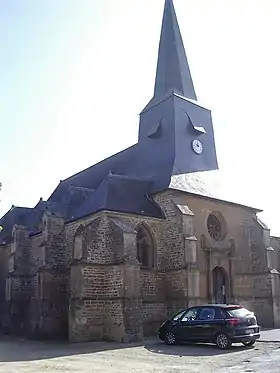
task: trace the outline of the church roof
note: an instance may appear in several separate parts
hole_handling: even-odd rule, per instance
[[[83,188],[97,189],[102,182],[110,173],[115,174],[122,175],[133,173],[137,174],[138,158],[139,150],[137,144],[136,144],[112,156],[111,156],[88,168],[75,174],[68,178],[60,182],[60,183],[50,197],[49,201],[57,202],[61,200],[67,189],[72,186]]]
[[[12,207],[0,220],[0,226],[4,228],[3,229],[0,233],[0,244],[5,243],[10,239],[12,231],[12,229],[14,225],[18,225],[29,226],[30,224],[30,219],[32,212],[33,208],[18,207],[12,206]]]
[[[0,235],[0,245],[4,243],[9,243],[11,239],[12,228],[15,224],[25,226],[31,235],[40,232],[42,218],[45,211],[57,216],[62,216],[66,222],[75,220],[100,211],[111,211],[142,215],[157,218],[165,218],[160,206],[148,196],[154,180],[133,178],[129,176],[112,174],[108,174],[96,189],[62,184],[56,201],[51,200],[47,201],[40,200],[34,208],[28,208],[14,207],[0,219],[0,226],[4,227]]]
[[[26,224],[27,220],[27,214],[31,212],[32,210],[31,208],[21,207],[12,206],[12,208],[0,219],[1,225],[7,224],[12,226],[16,224],[18,225],[22,225]]]
[[[103,210],[129,213],[154,217],[159,218],[163,218],[164,214],[158,205],[153,200],[149,198],[149,194],[153,181],[148,179],[146,180],[123,175],[109,174],[103,181],[92,195],[80,206],[76,210],[73,217],[75,219]]]

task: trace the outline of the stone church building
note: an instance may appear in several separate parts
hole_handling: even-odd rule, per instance
[[[240,303],[256,312],[261,325],[268,327],[280,327],[280,295],[279,282],[280,256],[280,239],[270,236],[270,230],[256,217],[260,210],[211,197],[198,186],[196,175],[218,169],[211,113],[198,102],[172,0],[166,0],[159,49],[154,95],[140,115],[138,143],[111,157],[60,182],[47,201],[41,199],[34,208],[12,207],[0,220],[3,229],[0,234],[0,320],[2,332],[35,338],[66,339],[73,341],[107,340],[132,341],[155,333],[161,322],[172,313],[186,307],[202,303]],[[184,180],[178,188],[178,179]]]

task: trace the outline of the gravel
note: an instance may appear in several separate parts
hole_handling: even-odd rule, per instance
[[[148,340],[143,344],[114,344],[110,343],[60,344],[7,339],[0,341],[0,372],[18,373],[49,372],[55,373],[68,372],[75,373],[96,372],[101,373],[120,372],[139,373],[137,372],[154,373],[158,372],[167,373],[202,373],[245,372],[268,372],[268,370],[257,370],[261,367],[265,368],[268,361],[273,361],[273,357],[277,357],[279,352],[280,344],[274,343],[257,343],[255,348],[245,348],[241,346],[233,346],[229,351],[220,351],[215,346],[207,345],[199,345],[167,346],[155,340]]]

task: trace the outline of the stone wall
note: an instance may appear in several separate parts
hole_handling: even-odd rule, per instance
[[[83,229],[77,228],[76,235],[82,235],[82,239],[78,241],[82,246],[81,250],[77,246],[77,249],[83,253],[79,259],[74,256],[71,268],[71,299],[70,326],[69,331],[71,340],[91,340],[102,339],[111,340],[122,340],[126,334],[126,319],[132,307],[125,310],[126,305],[125,288],[129,285],[124,283],[126,275],[124,245],[124,239],[122,230],[105,213],[97,217],[92,221],[83,224]],[[74,244],[76,237],[74,233],[73,240]],[[131,277],[130,282],[134,282]],[[133,275],[132,270],[129,274]]]
[[[266,226],[256,219],[252,230],[250,231],[251,235],[251,261],[253,281],[253,293],[252,308],[255,312],[261,325],[265,327],[274,327],[273,299],[271,275],[268,267],[267,256],[267,249],[270,245],[270,233]]]
[[[153,335],[160,324],[167,315],[167,308],[165,292],[166,291],[165,284],[165,277],[162,273],[155,270],[142,269],[140,272],[141,292],[142,304],[143,332],[145,336]]]
[[[69,337],[72,341],[105,340],[126,341],[138,339],[145,335],[153,335],[167,316],[191,305],[212,301],[213,293],[212,270],[218,266],[223,267],[229,278],[229,300],[238,302],[255,311],[261,323],[265,326],[265,320],[276,320],[280,310],[279,287],[274,270],[268,266],[270,262],[279,263],[279,240],[272,240],[273,252],[269,248],[269,232],[256,218],[256,211],[247,208],[172,190],[168,190],[153,197],[165,214],[166,220],[111,212],[104,212],[73,222],[65,224],[61,217],[45,214],[42,221],[43,231],[32,238],[23,227],[15,227],[12,244],[1,251],[0,262],[4,268],[2,282],[10,277],[10,296],[4,304],[9,327],[24,334],[46,338]],[[154,243],[153,253],[154,265],[142,267],[137,259],[137,231],[143,223],[148,230]],[[212,211],[217,212],[224,218],[226,233],[220,241],[213,240],[207,229],[207,218]]]
[[[64,223],[61,218],[52,216],[45,214],[43,218],[43,232],[30,237],[28,231],[23,227],[19,226],[15,226],[13,230],[13,240],[7,251],[7,255],[8,269],[6,275],[6,281],[9,285],[10,292],[6,286],[6,300],[5,304],[7,311],[5,321],[5,328],[9,333],[34,337],[52,338],[67,337],[68,333],[68,324],[67,326],[68,315],[69,274],[67,270],[65,256],[65,244]]]
[[[143,329],[145,335],[153,334],[161,322],[170,314],[190,305],[209,301],[207,287],[213,292],[212,278],[207,275],[206,255],[201,245],[201,237],[206,237],[206,245],[211,249],[210,262],[210,272],[217,266],[224,267],[230,278],[230,296],[232,301],[239,302],[251,309],[255,310],[261,321],[263,321],[263,314],[261,304],[266,304],[265,314],[271,316],[271,283],[262,276],[267,266],[264,242],[262,237],[263,231],[256,219],[256,211],[241,206],[205,199],[197,196],[171,191],[156,195],[155,199],[165,213],[166,220],[153,219],[144,217],[128,216],[124,214],[106,213],[93,224],[91,234],[101,229],[104,236],[102,241],[96,236],[94,255],[88,260],[93,264],[99,260],[106,278],[117,279],[122,277],[111,273],[108,264],[112,262],[121,267],[123,260],[123,241],[120,235],[113,236],[119,230],[109,223],[105,224],[106,219],[118,219],[136,229],[142,222],[148,226],[156,242],[156,266],[152,269],[140,268],[141,303],[142,311]],[[218,211],[224,216],[227,226],[227,234],[222,242],[216,242],[212,240],[207,231],[206,223],[208,215],[213,211]],[[118,315],[119,331],[112,333],[120,336],[125,330],[125,319],[126,313],[116,298],[111,299],[107,294],[103,307],[114,304],[119,308]],[[108,330],[109,318],[103,321],[104,327],[101,333],[109,339]],[[117,296],[118,291],[112,285],[111,292]],[[183,211],[182,206],[189,207],[190,214]],[[257,276],[260,272],[262,284],[257,284],[260,280]],[[121,287],[125,288],[125,281]],[[105,290],[106,280],[103,284]],[[97,270],[92,267],[91,271]],[[193,211],[193,217],[190,216]]]
[[[7,285],[9,282],[9,292],[8,290],[8,286],[6,288],[6,305],[8,312],[7,318],[5,320],[5,330],[10,333],[27,335],[31,335],[31,326],[32,322],[31,317],[32,311],[30,308],[35,290],[35,275],[32,254],[32,247],[28,232],[23,226],[15,226],[12,233],[13,239],[11,244],[7,252],[7,258],[8,266],[6,276]]]
[[[172,200],[176,202],[177,206],[187,206],[193,214],[193,234],[198,240],[196,253],[200,279],[199,292],[200,296],[199,303],[213,301],[213,283],[212,270],[218,266],[225,268],[229,278],[228,298],[230,302],[240,303],[256,312],[261,324],[265,326],[270,327],[277,316],[277,311],[273,311],[274,303],[280,304],[279,300],[273,299],[272,291],[271,274],[268,268],[267,255],[267,248],[270,244],[270,237],[269,230],[257,219],[255,210],[242,206],[178,191],[161,193],[156,199],[169,217],[170,231],[173,225],[177,224],[176,235],[170,236],[171,240],[176,240],[180,248],[178,236],[181,237],[180,225],[180,218],[172,208]],[[211,212],[220,214],[225,232],[224,236],[220,241],[216,241],[211,238],[207,229],[207,218]],[[179,284],[185,281],[184,286],[189,302],[191,298],[188,290],[191,277],[189,273],[178,280]],[[279,241],[274,240],[276,248],[272,261],[280,264],[279,257]],[[182,257],[176,250],[175,256],[182,264]],[[170,283],[176,288],[176,276]],[[176,304],[176,309],[181,306]],[[165,241],[164,245],[169,244]]]
[[[103,319],[105,311],[105,300],[100,300],[96,301],[81,299],[75,299],[71,298],[70,304],[69,319],[69,339],[74,342],[95,341],[101,340],[104,338],[103,327]]]
[[[40,337],[46,339],[68,339],[68,302],[69,274],[67,270],[49,269],[48,270],[44,269],[39,272],[39,288],[37,298],[40,311],[40,317],[39,330],[36,331]]]
[[[270,237],[270,246],[267,250],[267,259],[270,275],[272,287],[273,307],[274,327],[279,329],[280,325],[280,237]]]
[[[10,247],[8,246],[0,246],[0,330],[4,331],[5,332],[8,315],[8,312],[6,298],[6,292],[9,285],[8,280],[7,282],[8,264],[8,252],[10,251]]]
[[[156,260],[155,268],[140,268],[141,299],[137,302],[142,302],[143,313],[142,313],[144,333],[149,334],[156,331],[161,322],[166,318],[167,314],[172,313],[178,305],[182,307],[187,305],[187,292],[186,287],[188,274],[187,273],[183,231],[182,224],[182,216],[170,197],[165,195],[157,197],[157,201],[165,212],[167,219],[163,220],[144,217],[130,216],[124,214],[110,213],[98,214],[94,217],[92,223],[88,218],[83,221],[72,223],[66,228],[66,236],[68,257],[70,264],[73,257],[73,247],[75,239],[75,232],[78,232],[79,226],[90,224],[87,229],[83,234],[83,240],[78,240],[84,244],[83,253],[83,259],[88,263],[97,265],[109,266],[109,263],[113,263],[123,265],[125,260],[123,248],[124,244],[122,236],[117,234],[119,228],[109,219],[119,219],[125,224],[132,226],[136,230],[140,223],[145,223],[148,227],[155,240]],[[183,282],[184,290],[180,292],[174,291],[181,277]],[[72,297],[77,297],[77,292],[76,285],[73,285],[73,292]],[[71,270],[72,276],[75,276],[75,268]],[[110,273],[110,269],[105,267],[106,273]],[[73,318],[70,324],[75,325]],[[91,241],[90,245],[84,243]],[[169,276],[165,273],[171,271]],[[72,266],[76,265],[75,259]],[[90,271],[95,271],[94,266]],[[107,277],[111,278],[111,274]],[[161,312],[157,312],[160,308]]]
[[[270,259],[271,264],[271,268],[272,266],[274,270],[275,268],[279,273],[280,271],[280,238],[278,237],[274,237],[274,236],[270,238],[270,244],[272,249],[274,249],[268,254],[272,257]]]
[[[84,283],[89,275],[85,272],[81,275],[81,270],[77,272],[76,265],[85,270],[90,262],[90,277],[101,271],[104,275],[96,275],[100,280],[94,283],[97,287],[89,297],[93,301],[92,297],[97,297],[96,302],[101,299],[101,295],[93,294],[99,286],[99,281],[105,276],[102,284],[103,290],[104,307],[112,309],[114,303],[118,311],[123,303],[122,312],[117,311],[118,317],[111,327],[108,327],[109,319],[104,322],[103,338],[110,339],[109,330],[114,328],[114,334],[120,339],[121,334],[128,331],[133,334],[133,326],[136,322],[135,311],[138,315],[141,307],[141,316],[137,317],[143,320],[143,330],[145,335],[155,333],[161,323],[166,319],[167,315],[175,310],[177,305],[186,306],[187,302],[187,294],[186,289],[187,277],[181,215],[173,202],[165,196],[159,200],[167,216],[166,220],[155,219],[145,217],[129,216],[124,214],[110,213],[99,214],[91,223],[87,220],[71,227],[71,237],[70,232],[66,232],[69,248],[75,244],[75,232],[78,232],[80,224],[88,226],[82,233],[83,239],[78,241],[83,245],[83,260],[72,262],[71,277],[79,277],[80,290],[77,290],[77,282],[72,282],[72,305],[76,297],[85,298],[85,287]],[[154,238],[156,263],[154,268],[139,268],[138,262],[126,263],[127,257],[125,250],[124,236],[128,234],[125,228],[120,229],[121,225],[137,230],[138,225],[145,223]],[[75,310],[73,305],[72,310],[70,333],[76,338],[78,327],[80,335],[83,328],[82,324],[75,321]],[[136,289],[140,288],[139,300],[129,294],[129,282],[134,279]],[[84,340],[89,338],[88,328]],[[110,282],[107,293],[106,283]],[[176,291],[176,287],[185,289]],[[83,307],[79,304],[79,313]],[[116,264],[113,268],[110,263]],[[129,315],[133,309],[133,314]],[[94,334],[91,339],[95,338]]]

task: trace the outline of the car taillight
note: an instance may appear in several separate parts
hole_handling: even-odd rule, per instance
[[[240,322],[240,320],[239,319],[231,318],[233,319],[228,319],[227,321],[231,326],[235,326],[239,324]]]

